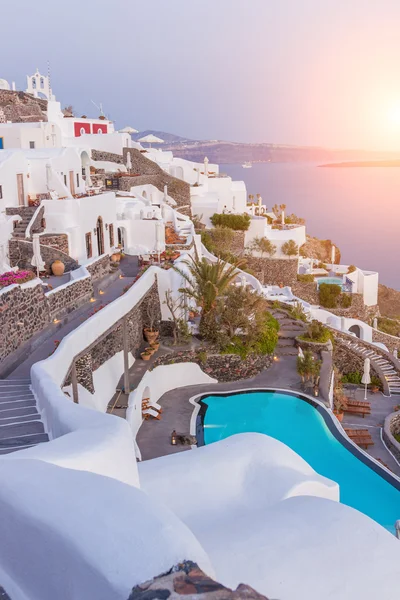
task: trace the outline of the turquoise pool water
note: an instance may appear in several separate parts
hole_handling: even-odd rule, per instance
[[[342,287],[343,285],[343,279],[339,277],[321,277],[316,279],[318,287],[322,283],[330,284],[334,284],[338,285]]]
[[[245,432],[257,432],[269,435],[285,443],[301,456],[319,473],[339,483],[341,502],[355,508],[369,516],[394,534],[394,522],[400,518],[400,491],[354,455],[332,434],[321,414],[312,406],[302,399],[280,392],[257,392],[236,394],[229,396],[209,396],[201,400],[207,407],[204,419],[204,443],[208,444],[218,441],[234,434]]]

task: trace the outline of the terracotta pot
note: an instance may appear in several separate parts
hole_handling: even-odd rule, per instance
[[[147,342],[148,341],[151,345],[151,343],[156,341],[159,335],[159,331],[156,330],[152,331],[150,329],[146,328],[144,328],[144,336]]]
[[[154,348],[154,352],[157,352],[160,346],[160,343],[157,341],[155,341],[150,344],[152,348],[153,350]]]
[[[344,413],[343,412],[339,413],[338,413],[334,411],[334,415],[335,415],[339,422],[342,422],[344,417]]]
[[[121,257],[120,253],[113,253],[111,256],[111,260],[116,263],[120,262]]]
[[[51,270],[54,276],[59,276],[63,275],[65,270],[65,266],[63,262],[62,261],[57,259],[51,265]]]
[[[150,360],[151,356],[152,355],[146,352],[142,352],[144,353],[141,353],[141,358],[146,361]]]

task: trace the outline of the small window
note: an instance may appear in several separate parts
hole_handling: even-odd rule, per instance
[[[80,185],[79,173],[76,173],[76,177],[77,187],[81,186]]]
[[[41,78],[40,79],[40,86],[43,90],[44,86],[44,81],[43,77]]]
[[[87,259],[92,257],[92,236],[91,232],[85,234],[86,248]]]
[[[99,127],[97,133],[99,134],[103,134],[103,130],[100,128]]]
[[[3,197],[2,191],[2,187],[0,184],[0,199],[4,198]]]
[[[83,135],[86,133],[85,129],[86,128],[82,127],[80,129],[80,134]]]
[[[30,149],[34,149],[35,147],[35,141],[30,141],[29,144]]]
[[[67,186],[67,176],[65,173],[63,177],[64,177],[64,185]]]
[[[113,224],[109,224],[109,235],[110,247],[113,247],[114,245],[114,231]]]

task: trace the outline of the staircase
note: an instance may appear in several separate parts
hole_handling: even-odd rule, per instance
[[[277,310],[270,311],[271,313],[278,321],[280,325],[278,343],[275,351],[277,356],[296,356],[298,353],[295,338],[301,335],[305,332],[306,326],[303,322],[290,318],[288,315]]]
[[[26,235],[26,230],[36,210],[36,207],[25,207],[21,215],[22,219],[21,221],[17,223],[13,231],[13,237],[20,239],[25,239]]]
[[[400,377],[398,371],[395,369],[393,364],[382,355],[367,347],[362,344],[348,340],[342,340],[343,344],[359,355],[370,359],[371,365],[378,373],[381,371],[386,381],[390,395],[400,395]]]
[[[0,381],[0,455],[31,447],[43,442],[47,442],[49,439],[36,407],[36,402],[31,390],[30,384],[30,380],[24,379],[9,379]]]

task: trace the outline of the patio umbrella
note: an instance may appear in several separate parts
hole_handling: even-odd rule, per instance
[[[258,212],[259,216],[261,215],[262,205],[262,198],[260,194],[258,197]]]
[[[143,137],[138,140],[140,143],[149,143],[151,149],[151,144],[154,143],[160,144],[164,143],[164,140],[160,138],[159,138],[152,134],[148,134],[148,135]]]
[[[366,358],[364,362],[364,372],[361,380],[364,385],[365,383],[365,393],[364,400],[367,400],[367,385],[371,383],[370,370],[370,359]]]
[[[122,129],[118,131],[121,133],[126,133],[131,134],[138,133],[138,130],[135,129],[129,126],[127,126]]]
[[[204,159],[204,173],[207,177],[208,175],[208,168],[209,160],[206,156]]]
[[[44,270],[45,268],[45,264],[41,256],[40,247],[40,241],[39,234],[33,234],[33,256],[31,262],[32,265],[36,267],[37,273],[38,277],[39,276],[39,272]]]
[[[127,152],[126,165],[128,171],[130,171],[132,168],[131,152]]]
[[[298,350],[298,355],[300,358],[304,358],[304,354],[302,349],[299,345]]]

